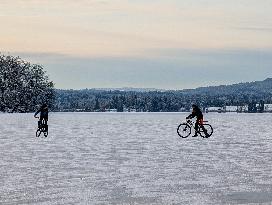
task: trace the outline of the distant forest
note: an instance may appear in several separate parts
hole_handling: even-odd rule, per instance
[[[113,111],[122,112],[126,111],[147,112],[168,112],[189,111],[192,103],[199,105],[203,109],[210,107],[237,106],[248,105],[249,112],[256,112],[257,110],[255,104],[272,104],[272,79],[270,78],[263,81],[259,81],[248,83],[242,83],[231,85],[213,86],[187,90],[173,91],[145,91],[115,90],[88,89],[80,90],[55,90],[55,105],[51,108],[55,111],[65,111],[98,112]]]

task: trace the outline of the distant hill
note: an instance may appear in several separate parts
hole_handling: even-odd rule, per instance
[[[257,95],[272,94],[272,78],[267,78],[266,80],[260,81],[241,83],[229,85],[212,86],[206,87],[201,87],[194,89],[189,89],[181,90],[182,93],[188,95],[207,95],[211,96],[218,95],[238,95],[243,94],[243,95],[247,94],[252,95]]]
[[[193,89],[189,89],[177,90],[176,91],[183,93],[181,94],[190,95],[226,95],[247,94],[272,94],[272,78],[268,78],[262,81],[256,81],[252,82],[240,83],[229,85],[209,86],[205,87],[201,87]],[[121,88],[93,88],[90,90],[103,91],[113,91],[134,92],[173,92],[170,90],[151,88],[139,88],[127,87],[123,87]]]
[[[150,88],[139,88],[127,87],[123,87],[121,88],[96,88],[93,90],[108,91],[118,91],[133,92],[144,92],[157,91],[162,92],[167,90],[162,89]]]

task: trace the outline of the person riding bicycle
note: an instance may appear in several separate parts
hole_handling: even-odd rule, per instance
[[[195,117],[197,117],[197,119],[195,123],[195,135],[194,133],[193,137],[197,137],[198,132],[197,132],[199,124],[201,127],[203,124],[203,115],[200,109],[197,105],[193,104],[192,107],[192,112],[188,117],[187,115],[186,119],[191,119]],[[206,132],[205,134],[207,135]]]
[[[47,125],[48,117],[48,108],[47,104],[43,104],[40,108],[34,115],[35,118],[39,118],[37,116],[40,112],[40,115],[38,123],[39,127],[41,125],[43,120],[44,120],[44,124]]]

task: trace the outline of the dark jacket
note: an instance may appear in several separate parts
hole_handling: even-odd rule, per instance
[[[36,114],[37,116],[39,112],[40,114],[40,119],[43,119],[48,120],[48,107],[46,106],[47,107],[42,107],[36,112],[34,116],[36,117]]]
[[[203,115],[199,107],[195,106],[196,107],[193,107],[192,113],[186,118],[191,119],[193,119],[191,118],[197,117],[197,119],[203,119]]]

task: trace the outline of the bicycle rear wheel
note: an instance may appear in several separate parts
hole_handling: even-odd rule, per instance
[[[191,127],[186,123],[182,123],[178,126],[177,131],[178,135],[183,138],[187,138],[191,133]]]
[[[213,129],[211,125],[209,124],[204,124],[201,126],[199,126],[199,131],[200,135],[204,138],[209,138],[213,133]]]

